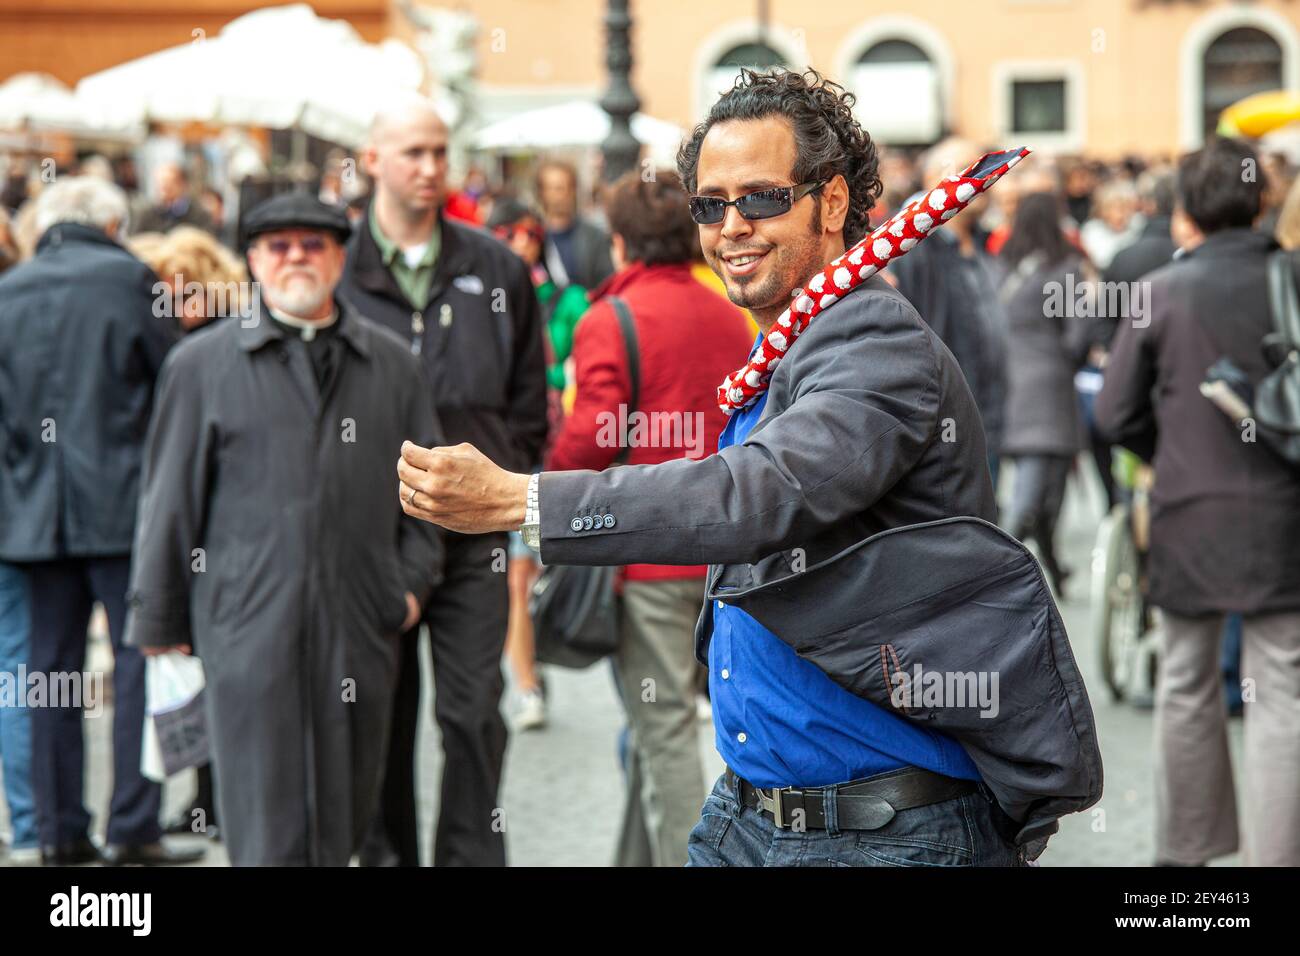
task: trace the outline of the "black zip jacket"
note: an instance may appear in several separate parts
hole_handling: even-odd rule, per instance
[[[31,562],[70,557],[126,556],[132,548],[142,455],[158,372],[176,336],[174,322],[160,314],[163,301],[155,294],[156,275],[143,263],[98,228],[70,222],[53,225],[42,235],[34,258],[0,276],[0,561]]]
[[[499,466],[522,473],[539,465],[547,431],[545,360],[541,314],[526,266],[513,252],[486,232],[439,215],[441,246],[426,303],[410,303],[385,265],[370,231],[367,213],[348,244],[348,262],[337,294],[360,313],[401,336],[421,359],[436,413],[449,443],[471,442]]]

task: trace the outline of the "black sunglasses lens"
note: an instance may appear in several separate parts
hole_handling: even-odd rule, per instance
[[[788,212],[791,206],[789,189],[766,189],[743,196],[738,202],[738,209],[743,217],[751,220],[771,218]]]
[[[692,217],[698,224],[715,224],[722,221],[725,215],[726,203],[722,200],[715,197],[697,197],[690,197],[689,206]]]

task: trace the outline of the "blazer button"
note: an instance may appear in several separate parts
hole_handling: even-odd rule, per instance
[[[582,524],[583,530],[591,530],[594,525],[594,520],[592,516],[588,515],[582,519]]]
[[[572,531],[579,532],[583,530],[583,520],[578,517],[572,519],[570,526]]]
[[[603,521],[603,526],[607,529],[614,527],[615,523],[615,517],[611,514],[605,514]]]
[[[603,520],[604,516],[601,514],[597,514],[593,516],[593,530],[600,530],[603,526]]]

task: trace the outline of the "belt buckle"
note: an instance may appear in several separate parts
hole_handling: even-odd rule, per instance
[[[776,827],[781,830],[786,826],[783,820],[783,810],[781,796],[781,788],[770,788],[771,797],[767,797],[767,791],[761,788],[754,789],[764,810],[771,813]]]

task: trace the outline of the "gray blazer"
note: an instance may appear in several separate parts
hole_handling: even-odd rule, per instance
[[[888,707],[891,666],[909,672],[916,661],[934,671],[998,670],[1010,677],[997,717],[971,721],[968,710],[944,707],[925,715],[898,711],[954,736],[966,747],[1003,809],[1023,826],[1018,839],[1037,855],[1060,815],[1087,807],[1100,798],[1101,768],[1090,706],[1055,605],[1030,554],[993,525],[995,506],[979,412],[952,355],[904,297],[877,276],[859,287],[810,325],[773,373],[765,411],[745,442],[706,458],[588,472],[546,473],[540,483],[542,557],[547,563],[600,565],[628,563],[711,564],[707,600],[697,627],[697,657],[705,661],[715,600],[740,606],[847,689]],[[936,540],[931,522],[956,519]],[[898,618],[897,597],[906,592],[909,611]],[[894,627],[878,628],[886,612],[895,614]],[[888,658],[882,684],[869,682]]]

